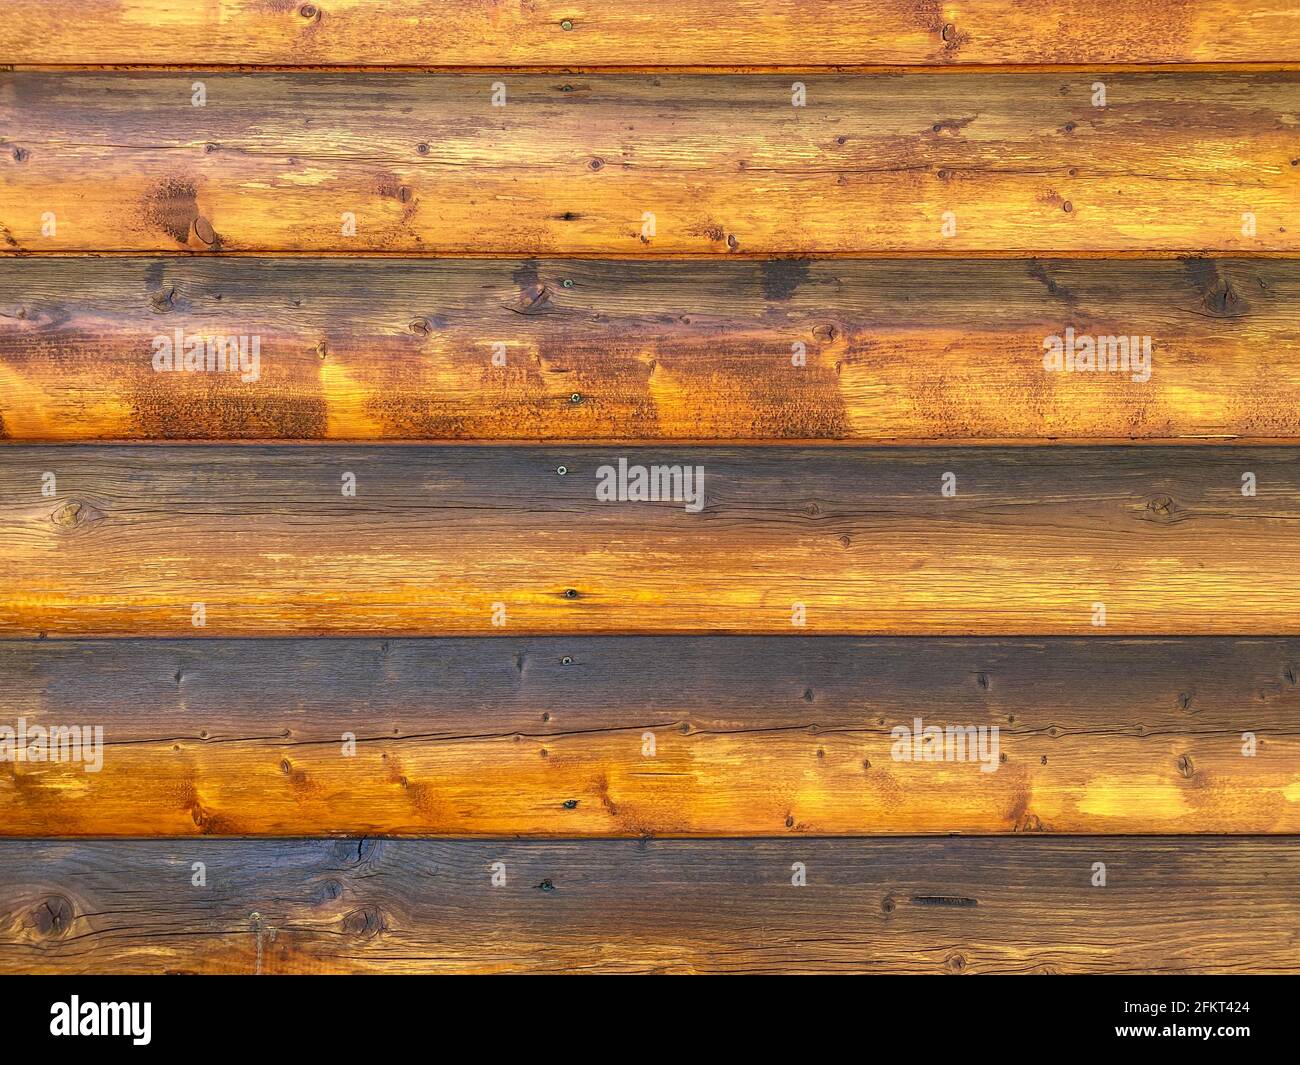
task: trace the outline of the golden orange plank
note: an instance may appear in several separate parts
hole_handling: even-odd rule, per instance
[[[16,253],[71,251],[267,251],[538,255],[795,255],[1158,252],[1293,253],[1300,250],[1300,147],[1297,143],[1300,74],[1116,74],[1105,77],[1105,106],[1097,106],[1096,77],[1076,74],[806,76],[795,86],[789,76],[229,73],[179,72],[0,73],[0,250]]]
[[[445,0],[326,0],[320,2],[221,0],[179,4],[165,0],[116,0],[111,4],[75,4],[70,0],[8,0],[0,34],[0,63],[147,64],[468,65],[651,65],[716,67],[899,64],[1295,62],[1300,16],[1288,0],[1184,0],[1155,4],[978,0],[972,3],[915,3],[904,0],[705,0],[651,4],[627,0],[551,0],[526,4],[468,4]]]

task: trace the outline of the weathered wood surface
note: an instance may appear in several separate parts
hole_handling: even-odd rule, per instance
[[[598,841],[533,843],[514,841],[7,841],[0,844],[0,970],[9,973],[613,972],[1226,973],[1300,971],[1300,842],[1288,839],[1155,839]],[[807,887],[791,886],[795,861],[806,866]],[[193,887],[195,861],[205,864],[207,887]],[[491,887],[492,864],[504,863],[505,885]],[[1092,886],[1097,862],[1106,866],[1106,887]]]
[[[1300,250],[1300,124],[1300,73],[1172,73],[1107,75],[1107,107],[1093,106],[1093,74],[806,76],[807,105],[794,107],[789,75],[476,75],[31,71],[0,74],[0,246],[13,253],[80,250],[319,251],[518,255],[607,254],[867,254],[875,252],[1295,252]],[[193,107],[194,84],[205,85],[205,107]],[[505,86],[505,106],[492,106],[495,84]],[[345,214],[355,215],[355,236],[344,236]]]
[[[0,450],[0,631],[9,636],[459,635],[736,633],[955,635],[1300,635],[1300,451],[1283,448],[670,448],[334,447],[169,445],[152,446],[10,446]],[[620,465],[690,470],[693,485],[676,484],[681,502],[600,501]],[[205,629],[192,628],[193,603],[205,603]],[[1258,483],[1255,497],[1241,494],[1248,473]],[[948,472],[957,495],[941,494]]]
[[[104,744],[97,772],[78,762],[0,762],[0,833],[8,835],[369,834],[610,836],[1060,832],[1067,833],[1300,832],[1300,640],[944,640],[797,638],[587,638],[374,640],[0,641],[0,723],[12,727],[100,726]],[[916,717],[925,725],[998,728],[997,740],[947,763],[897,760],[895,727],[913,730]],[[1243,755],[1245,733],[1253,734],[1253,756]],[[346,734],[355,738],[355,754],[344,755]]]
[[[0,25],[0,62],[44,64],[232,64],[496,66],[511,65],[817,66],[835,64],[902,64],[957,65],[1003,63],[1295,62],[1300,16],[1288,0],[1188,0],[1154,5],[1131,2],[1101,5],[1075,0],[1027,3],[1022,0],[984,0],[955,9],[903,0],[717,0],[648,4],[632,0],[481,5],[444,0],[327,0],[317,3],[222,0],[178,4],[171,0],[125,0],[87,5],[65,0],[6,0],[5,20]]]
[[[23,440],[169,439],[820,440],[991,442],[1010,440],[1286,440],[1300,437],[1300,267],[1283,260],[1100,261],[856,261],[683,262],[193,258],[57,258],[0,260],[0,438]],[[1043,341],[1069,328],[1091,336],[1151,336],[1150,372],[1046,372]],[[153,339],[180,329],[184,336],[257,336],[261,348],[255,372],[155,372]]]

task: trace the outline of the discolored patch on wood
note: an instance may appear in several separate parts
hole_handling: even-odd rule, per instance
[[[809,267],[806,261],[788,259],[766,261],[761,268],[762,289],[765,298],[772,300],[788,300],[809,277]]]
[[[1211,260],[1193,258],[1184,261],[1188,276],[1202,295],[1201,310],[1214,317],[1231,318],[1243,317],[1249,313],[1250,307],[1240,288],[1233,285],[1232,281],[1220,272],[1218,264]]]
[[[144,225],[155,231],[160,231],[180,245],[186,245],[191,235],[191,230],[199,216],[197,201],[197,188],[193,181],[185,178],[169,177],[158,182],[147,190],[139,204],[139,212]]]
[[[308,376],[305,367],[317,365],[314,353],[305,352],[291,337],[260,335],[258,381],[244,381],[240,370],[154,373],[146,353],[130,353],[135,364],[117,380],[130,413],[131,435],[152,439],[179,440],[222,438],[234,440],[275,438],[320,439],[329,435],[329,413],[323,384],[317,375]],[[246,319],[234,316],[225,320],[241,327]]]

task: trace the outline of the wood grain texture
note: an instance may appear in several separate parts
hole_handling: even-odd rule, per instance
[[[103,763],[96,773],[75,762],[0,762],[0,834],[117,836],[362,834],[612,836],[744,836],[1034,832],[1089,833],[1260,833],[1300,831],[1300,640],[956,640],[796,638],[574,638],[538,639],[334,640],[0,641],[0,725],[103,727]],[[999,729],[985,761],[920,762],[895,759],[895,726],[931,725]],[[1255,755],[1243,757],[1243,733],[1255,735]],[[654,756],[644,755],[645,733],[655,736]],[[343,737],[355,736],[355,755],[345,756]]]
[[[810,449],[594,448],[195,446],[14,446],[0,451],[0,633],[17,636],[193,636],[191,603],[206,603],[206,635],[512,635],[558,633],[705,633],[968,635],[1294,635],[1300,633],[1300,451],[1245,448]],[[703,509],[692,514],[688,502],[600,502],[596,489],[622,460],[632,466],[679,466],[703,473]],[[943,474],[955,474],[957,496],[942,497]],[[1257,478],[1257,496],[1241,495],[1245,472]],[[1097,602],[1105,603],[1107,629],[1093,627]],[[498,602],[507,610],[504,629],[491,623]],[[796,602],[807,612],[803,631],[793,626]],[[348,473],[356,477],[356,497],[344,497]],[[56,496],[41,493],[53,473]]]
[[[518,65],[816,66],[834,64],[1140,63],[1149,62],[1295,61],[1300,15],[1288,0],[1191,0],[1153,5],[1127,1],[1100,6],[1077,0],[985,0],[955,7],[907,0],[700,0],[649,5],[633,1],[466,4],[447,0],[330,0],[317,4],[232,0],[179,4],[165,0],[125,0],[87,5],[65,0],[8,0],[0,35],[0,62],[88,64],[242,64],[495,66]]]
[[[808,106],[792,107],[789,76],[247,74],[184,72],[12,72],[0,75],[0,244],[10,252],[102,250],[488,252],[498,255],[816,254],[1032,252],[1295,252],[1300,249],[1300,73],[1116,74],[1107,78],[1107,107],[1092,106],[1093,74],[807,76]],[[206,107],[192,106],[193,82],[206,85]],[[356,215],[356,236],[342,236],[344,212]],[[491,106],[496,83],[506,85],[506,107]],[[1256,216],[1255,236],[1242,235],[1247,211]],[[955,235],[942,235],[946,211],[955,216]]]
[[[0,971],[8,973],[615,972],[1202,973],[1297,972],[1300,933],[1300,843],[1294,840],[1153,839],[672,841],[226,841],[0,842]],[[791,887],[792,863],[806,863],[808,886]],[[506,885],[489,887],[493,862],[505,862]],[[196,860],[206,864],[207,888],[190,886]],[[1106,863],[1107,886],[1090,885],[1095,862]]]
[[[856,261],[684,262],[194,258],[57,258],[0,260],[0,438],[19,440],[173,439],[804,440],[983,443],[1016,440],[1290,440],[1300,435],[1300,266],[1281,260],[1099,261]],[[1079,334],[1152,337],[1151,374],[1045,372],[1043,341],[1071,327]],[[186,336],[258,336],[261,345],[255,381],[236,373],[156,373],[151,364],[154,336],[172,337],[178,328]],[[792,364],[801,344],[807,364]]]

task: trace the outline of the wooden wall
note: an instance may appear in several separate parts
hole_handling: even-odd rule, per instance
[[[0,28],[0,973],[642,972],[1169,973],[1300,972],[1300,438],[1300,12],[1286,0],[1098,5],[988,0],[958,8],[893,1],[469,5],[429,0],[309,3],[9,0]],[[608,497],[621,464],[691,471],[677,498]],[[1126,366],[1052,365],[1054,341],[1131,338]],[[29,756],[70,726],[89,728],[76,760]],[[970,739],[931,760],[912,736],[927,725]],[[219,367],[210,337],[244,338],[244,362]]]

